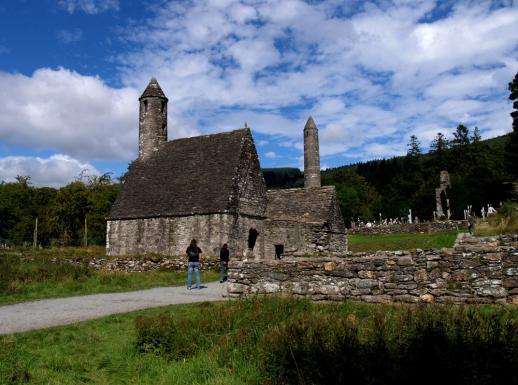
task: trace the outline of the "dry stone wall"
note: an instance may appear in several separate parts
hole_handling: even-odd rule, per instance
[[[421,250],[368,253],[351,253],[325,257],[321,256],[262,261],[230,261],[228,292],[230,297],[237,297],[256,294],[272,294],[276,293],[306,297],[315,300],[355,300],[369,302],[401,302],[474,303],[518,303],[518,235],[495,238],[477,238],[469,236],[463,236],[459,238],[454,248],[437,250]]]
[[[467,222],[461,220],[459,221],[447,221],[425,222],[409,224],[409,223],[404,224],[384,225],[377,225],[370,227],[363,226],[347,229],[347,234],[380,234],[403,233],[432,233],[467,228]]]
[[[101,270],[127,272],[131,273],[149,271],[187,271],[187,257],[164,257],[156,255],[149,255],[144,257],[142,256],[131,257],[107,258],[69,259],[68,262],[72,264],[86,265],[97,270]],[[219,261],[219,257],[211,256],[204,256],[203,270],[219,270],[220,266]]]

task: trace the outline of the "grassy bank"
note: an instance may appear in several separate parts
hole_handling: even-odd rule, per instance
[[[350,251],[357,252],[369,252],[381,250],[406,250],[418,248],[425,249],[435,248],[452,247],[457,236],[458,231],[449,231],[426,234],[416,233],[382,234],[378,235],[352,234],[348,235],[348,246]]]
[[[491,236],[506,233],[518,233],[518,203],[506,202],[499,208],[496,215],[489,216],[485,222],[478,220],[475,229],[475,234],[482,236]]]
[[[173,306],[114,316],[64,327],[0,337],[0,383],[13,384],[265,384],[429,384],[445,383],[472,384],[513,383],[518,382],[518,313],[515,307],[469,307],[381,305],[357,304],[316,304],[298,300],[271,298],[240,301]]]
[[[30,300],[78,295],[136,290],[162,286],[173,286],[186,284],[186,272],[155,271],[136,273],[111,272],[94,270],[85,265],[72,265],[63,260],[67,258],[88,258],[95,255],[95,248],[86,250],[71,249],[62,249],[20,252],[0,252],[0,304],[6,304]],[[202,272],[202,281],[206,282],[218,279],[218,274],[211,271]]]

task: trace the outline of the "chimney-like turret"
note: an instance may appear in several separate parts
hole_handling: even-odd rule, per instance
[[[168,100],[155,78],[151,78],[149,83],[139,100],[140,104],[139,119],[139,159],[145,159],[157,151],[160,145],[167,141],[167,106]]]
[[[321,187],[320,168],[319,148],[318,137],[318,130],[311,116],[310,116],[307,121],[303,131],[304,139],[304,188],[315,187]]]

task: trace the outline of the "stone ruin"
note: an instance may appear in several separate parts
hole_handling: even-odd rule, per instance
[[[435,189],[436,201],[436,211],[434,217],[439,220],[444,219],[450,219],[451,214],[450,210],[449,199],[447,194],[448,190],[451,186],[450,178],[448,171],[444,170],[440,172],[440,183],[439,187]]]
[[[305,188],[267,191],[251,131],[248,127],[228,132],[167,141],[167,108],[168,100],[157,81],[153,77],[140,98],[139,127],[139,157],[130,165],[120,192],[107,219],[107,254],[111,256],[148,254],[169,255],[183,255],[191,239],[195,238],[205,254],[218,255],[222,244],[227,243],[233,256],[257,259],[273,259],[288,255],[299,255],[322,252],[344,252],[347,248],[345,229],[334,186],[321,186],[318,135],[317,126],[310,116],[303,130],[304,141]]]

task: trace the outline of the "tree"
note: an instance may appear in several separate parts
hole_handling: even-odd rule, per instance
[[[475,126],[473,134],[470,139],[472,144],[479,144],[482,139],[481,137],[479,128],[476,126]]]
[[[432,142],[430,148],[432,153],[433,152],[439,152],[444,151],[449,148],[449,143],[445,136],[440,132],[438,132],[436,136]]]
[[[338,199],[344,221],[348,225],[358,217],[364,220],[373,220],[377,219],[380,208],[381,198],[378,192],[366,182],[364,177],[358,175],[355,171],[350,169],[340,168],[327,173],[322,178],[322,185],[335,185]]]
[[[434,139],[431,144],[430,149],[432,164],[436,172],[448,169],[449,163],[449,157],[447,152],[449,148],[449,143],[445,136],[440,132],[439,132]]]
[[[59,190],[50,208],[51,225],[54,233],[58,234],[60,240],[60,244],[65,246],[72,245],[80,245],[84,235],[84,219],[89,209],[88,190],[84,183],[80,181],[75,181],[59,189]]]
[[[453,139],[451,142],[451,146],[455,148],[456,147],[461,147],[466,146],[470,144],[469,131],[469,129],[465,126],[463,124],[459,124],[453,134]]]
[[[417,157],[421,155],[421,152],[420,143],[416,135],[411,135],[409,143],[407,145],[408,149],[407,152],[407,156],[412,157]]]
[[[518,71],[512,82],[509,83],[508,86],[510,93],[509,99],[513,101],[513,108],[516,110],[511,113],[511,115],[512,119],[513,117],[513,123],[512,127],[514,132],[518,132]]]
[[[513,101],[513,106],[514,110],[511,114],[513,121],[512,125],[513,129],[510,139],[505,149],[505,157],[506,167],[510,172],[511,176],[516,179],[518,179],[518,72],[511,83],[509,83],[508,87],[510,92],[509,99]]]
[[[16,182],[20,184],[21,185],[26,186],[24,187],[30,186],[31,183],[30,182],[31,177],[30,176],[26,176],[18,175],[15,178]]]

